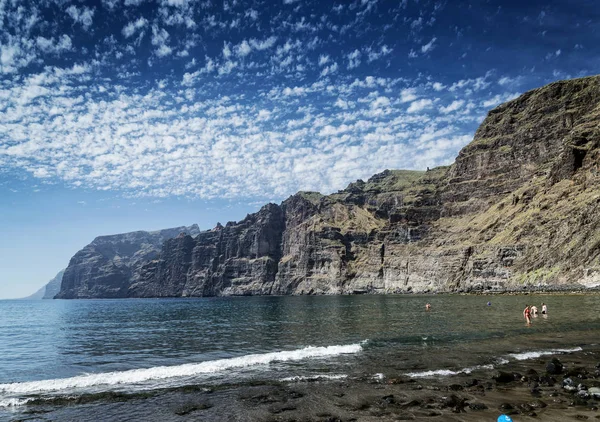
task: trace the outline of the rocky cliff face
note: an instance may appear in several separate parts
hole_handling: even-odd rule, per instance
[[[63,275],[65,270],[63,269],[51,280],[45,285],[41,288],[35,293],[22,299],[53,299],[55,295],[59,293],[61,285]]]
[[[95,264],[100,255],[79,252],[68,267],[62,291],[81,291],[79,280],[87,280],[86,294],[97,297],[211,296],[215,295],[375,293],[480,290],[562,285],[593,287],[600,284],[600,76],[554,83],[526,94],[491,111],[476,133],[473,141],[462,150],[452,166],[425,171],[385,171],[365,181],[357,181],[338,193],[326,196],[311,192],[300,192],[278,205],[270,204],[243,220],[194,235],[184,235],[165,241],[158,255],[139,260],[139,271],[113,269],[114,259]],[[86,272],[95,274],[86,278],[69,275]],[[76,258],[83,253],[85,261]]]
[[[164,242],[179,235],[183,232],[194,235],[200,232],[196,224],[189,227],[181,227],[151,232],[142,231],[98,237],[72,257],[62,279],[60,291],[54,298],[61,299],[86,298],[111,298],[126,297],[130,284],[135,282],[139,277],[141,266],[158,255]]]

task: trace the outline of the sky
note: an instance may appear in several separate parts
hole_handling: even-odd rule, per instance
[[[491,108],[526,91],[556,80],[592,75],[600,69],[600,10],[596,0],[543,1],[309,0],[0,0],[0,299],[30,295],[68,265],[70,257],[97,236],[139,230],[153,230],[197,223],[202,230],[240,219],[269,201],[278,203],[301,189],[330,193],[386,169],[423,169],[452,163],[459,150],[471,141],[476,129]]]

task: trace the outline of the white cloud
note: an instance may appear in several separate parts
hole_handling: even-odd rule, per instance
[[[259,40],[253,39],[250,40],[250,44],[253,49],[261,51],[264,50],[271,48],[275,45],[277,38],[276,36],[271,36],[263,40]]]
[[[172,49],[168,46],[163,44],[164,45],[161,45],[157,48],[156,53],[158,57],[164,57],[171,54],[172,53]]]
[[[409,102],[413,101],[419,97],[416,94],[417,91],[416,88],[406,88],[401,90],[400,95],[400,102],[402,103]]]
[[[367,50],[368,58],[368,62],[371,62],[379,59],[384,56],[391,54],[393,50],[386,45],[383,45],[378,52],[369,48]]]
[[[244,57],[251,53],[252,49],[252,48],[249,43],[245,40],[239,44],[234,47],[235,54],[239,57]]]
[[[347,69],[351,69],[355,68],[359,66],[361,62],[360,58],[361,54],[359,50],[356,48],[353,52],[347,55],[348,63]]]
[[[431,51],[435,48],[435,41],[438,39],[435,37],[433,37],[430,42],[426,44],[421,46],[421,52],[424,54],[426,54]]]
[[[325,67],[321,72],[320,75],[323,77],[330,75],[337,72],[338,70],[338,66],[336,62],[335,62],[330,65]]]
[[[433,101],[429,99],[421,99],[412,102],[407,110],[408,113],[414,113],[419,112],[431,107],[433,105]]]
[[[87,30],[90,28],[93,22],[93,17],[96,10],[86,7],[79,8],[71,4],[66,10],[67,14],[72,18],[74,22],[80,24]]]
[[[54,38],[50,38],[50,39],[39,36],[36,40],[36,43],[39,49],[46,53],[60,54],[62,52],[71,50],[72,46],[71,38],[65,34],[58,38],[55,42]]]
[[[500,94],[496,95],[488,100],[482,101],[481,105],[485,108],[490,108],[496,106],[500,104],[518,97],[521,94],[515,93],[503,93],[505,94]]]
[[[222,54],[225,59],[229,59],[232,55],[232,53],[229,44],[226,42],[225,42],[222,50]]]
[[[440,112],[444,114],[447,114],[461,109],[465,103],[465,101],[463,100],[455,100],[449,105],[445,107],[440,107]]]
[[[439,45],[436,39],[426,38],[413,48],[414,61],[403,63],[394,28],[365,18],[364,12],[377,10],[379,19],[397,22],[385,15],[387,3],[370,1],[327,6],[324,13],[315,13],[300,0],[280,12],[264,8],[249,9],[238,1],[215,2],[178,0],[104,0],[87,14],[82,2],[63,2],[62,25],[43,25],[5,16],[3,26],[19,21],[32,30],[0,32],[0,71],[6,75],[0,86],[0,167],[8,171],[25,172],[47,184],[57,182],[86,189],[105,190],[128,196],[215,198],[280,198],[301,189],[331,191],[346,186],[349,180],[367,177],[385,168],[412,168],[447,163],[462,146],[488,105],[504,99],[504,91],[516,91],[498,75],[473,76],[472,69],[465,69],[464,80],[436,82],[419,61]],[[119,23],[113,36],[106,33],[105,17]],[[350,70],[359,68],[367,70],[356,75]],[[423,15],[423,27],[432,21]],[[86,43],[94,35],[96,43]]]
[[[130,22],[122,29],[122,33],[125,38],[128,38],[135,34],[135,32],[146,27],[148,25],[148,21],[145,18],[141,17],[136,20],[137,21],[131,22]]]

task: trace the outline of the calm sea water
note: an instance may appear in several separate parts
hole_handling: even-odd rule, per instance
[[[572,350],[592,344],[600,338],[600,296],[330,296],[222,298],[146,300],[0,301],[0,418],[26,410],[28,400],[114,391],[136,391],[175,388],[186,385],[233,385],[253,380],[339,379],[344,377],[387,376],[392,373],[416,376],[443,376],[473,368],[499,366],[512,359],[524,359],[559,349]],[[526,326],[521,312],[526,303],[534,303],[541,309],[541,302],[548,303],[549,315],[535,317],[531,326]],[[432,310],[426,313],[424,305],[431,302]]]

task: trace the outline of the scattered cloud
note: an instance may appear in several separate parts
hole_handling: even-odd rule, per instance
[[[448,163],[471,136],[488,109],[543,81],[583,72],[573,64],[580,53],[592,58],[596,37],[574,37],[550,45],[550,28],[545,36],[545,47],[531,54],[532,59],[511,70],[496,51],[479,50],[482,61],[457,61],[464,53],[473,57],[483,23],[470,22],[473,27],[447,28],[440,24],[445,2],[389,2],[361,0],[333,4],[311,0],[284,0],[267,4],[254,1],[250,8],[238,1],[163,0],[39,1],[0,1],[0,176],[25,173],[43,183],[61,183],[71,187],[112,191],[126,196],[216,198],[279,198],[301,189],[332,191],[357,178],[366,177],[385,168],[421,168]],[[539,58],[550,60],[553,66],[540,78]],[[538,20],[547,27],[554,17],[549,13]]]
[[[422,99],[414,101],[410,104],[410,105],[407,110],[408,113],[415,113],[420,112],[428,108],[432,107],[433,103],[434,102],[430,99]]]
[[[433,50],[435,47],[435,43],[437,39],[436,37],[433,37],[430,42],[426,44],[421,46],[421,52],[424,54],[426,54]]]

